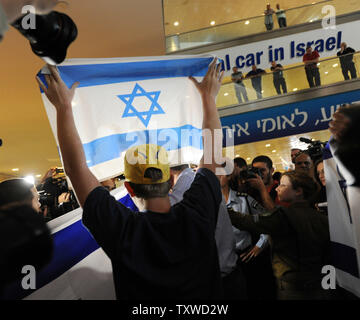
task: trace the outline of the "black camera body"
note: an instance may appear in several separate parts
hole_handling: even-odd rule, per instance
[[[246,180],[254,178],[257,178],[257,175],[261,177],[262,179],[262,175],[260,169],[253,167],[250,168],[245,170],[244,170],[239,173],[239,178],[242,180]]]
[[[73,210],[79,207],[77,200],[73,191],[69,190],[67,181],[65,177],[55,178],[51,177],[47,179],[39,192],[40,196],[39,200],[43,209],[46,205],[49,210],[49,218],[50,220]],[[64,193],[70,193],[69,202],[65,202],[62,204],[58,204],[58,197]]]
[[[313,141],[309,139],[301,137],[299,140],[302,142],[309,144],[309,146],[307,150],[306,150],[310,157],[314,162],[322,158],[323,154],[323,151],[325,147],[327,142],[315,141]]]

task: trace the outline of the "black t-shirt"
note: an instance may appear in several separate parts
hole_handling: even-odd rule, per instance
[[[254,83],[260,83],[261,81],[262,73],[266,72],[262,69],[259,68],[254,71],[252,69],[246,76],[247,78],[253,76],[253,78],[251,78],[251,82]]]
[[[341,51],[338,52],[337,55],[340,59],[341,64],[344,65],[349,64],[353,62],[353,54],[350,53],[355,53],[355,50],[353,48],[349,47],[347,47],[341,54]]]
[[[118,202],[102,187],[95,188],[89,195],[85,203],[83,213],[83,222],[112,261],[114,280],[117,298],[122,299],[203,299],[216,299],[222,296],[221,280],[216,243],[214,236],[219,206],[222,198],[219,180],[209,169],[199,169],[189,190],[184,193],[183,201],[171,207],[170,213],[142,212],[135,213]]]
[[[283,78],[283,70],[280,70],[274,71],[277,66],[278,67],[280,67],[281,69],[282,65],[281,64],[277,64],[276,67],[273,67],[271,67],[271,71],[273,71],[273,80],[278,80],[282,78]]]

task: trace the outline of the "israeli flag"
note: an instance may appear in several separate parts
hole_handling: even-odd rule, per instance
[[[360,200],[360,188],[351,186],[352,177],[348,173],[339,160],[333,156],[335,153],[330,146],[332,144],[328,144],[324,153],[324,167],[325,171],[329,221],[331,244],[332,263],[336,270],[336,279],[338,284],[347,290],[360,297]]]
[[[213,58],[213,56],[181,56],[141,58],[85,59],[78,59],[68,60],[58,67],[61,77],[69,87],[76,81],[80,82],[73,101],[73,112],[76,124],[83,146],[89,168],[100,181],[113,177],[123,171],[123,158],[127,149],[135,145],[153,143],[163,146],[168,152],[170,164],[191,163],[198,163],[202,155],[202,107],[201,98],[193,83],[188,78],[189,76],[198,77],[204,77]],[[43,102],[56,140],[57,138],[56,113],[54,108],[42,92]],[[44,75],[40,72],[39,77],[45,82]]]

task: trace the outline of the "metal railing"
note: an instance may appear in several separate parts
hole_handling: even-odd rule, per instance
[[[169,53],[204,45],[226,41],[250,35],[266,32],[264,20],[264,15],[261,15],[219,25],[211,27],[195,30],[188,32],[170,35],[166,36],[166,52]],[[288,27],[305,23],[317,21],[323,18],[322,8],[326,5],[331,5],[335,7],[337,15],[348,13],[360,10],[360,4],[351,0],[323,0],[325,1],[316,2],[298,7],[285,10]],[[274,24],[274,28],[279,28],[275,13],[273,16]]]
[[[217,107],[220,108],[239,104],[247,102],[243,94],[238,93],[245,90],[248,101],[253,101],[279,95],[275,87],[279,83],[275,83],[274,78],[274,73],[268,70],[267,73],[259,78],[262,84],[260,89],[255,90],[251,79],[247,78],[242,81],[242,87],[228,79],[224,81],[217,98]],[[317,66],[317,71],[313,71],[315,76],[318,70],[320,81],[320,85],[327,85],[340,82],[345,80],[345,71],[338,56],[320,60]],[[284,65],[283,77],[287,90],[286,90],[288,94],[296,92],[310,88],[310,86],[305,69],[304,65],[298,65],[298,66],[287,68]],[[348,68],[347,75],[350,81],[355,76],[360,77],[360,52],[353,53],[353,65],[347,64],[349,65],[344,66]],[[282,87],[280,85],[280,94],[285,94]],[[344,57],[349,56],[352,54],[341,56]],[[356,73],[351,74],[351,70]]]

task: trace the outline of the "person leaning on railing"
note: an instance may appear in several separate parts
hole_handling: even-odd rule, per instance
[[[274,24],[273,19],[273,14],[276,12],[271,8],[270,4],[267,4],[266,10],[264,11],[265,17],[265,24],[266,28],[268,31],[273,29]]]
[[[339,58],[343,75],[345,80],[349,80],[349,74],[348,74],[350,71],[351,79],[356,79],[357,77],[357,73],[355,65],[353,61],[353,55],[356,51],[352,48],[347,46],[348,45],[344,42],[342,43],[341,44],[341,50],[336,54]]]

